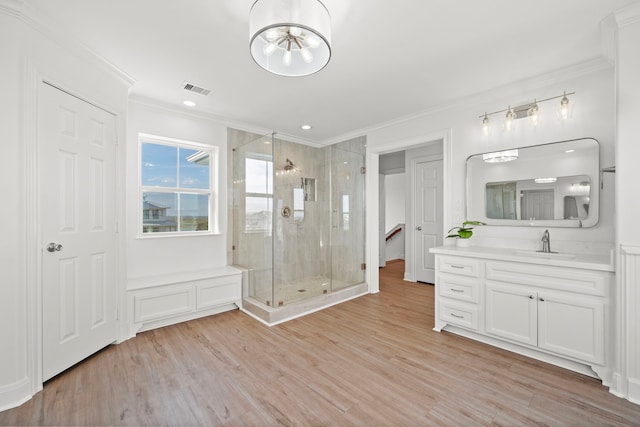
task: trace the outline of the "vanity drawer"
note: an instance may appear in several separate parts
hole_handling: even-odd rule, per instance
[[[473,303],[479,303],[480,299],[480,280],[473,278],[465,277],[457,275],[443,273],[439,275],[439,279],[437,282],[438,293],[440,296],[463,301]]]
[[[439,312],[440,319],[449,324],[458,326],[477,331],[479,329],[478,314],[478,308],[474,306],[456,303],[452,301],[444,300],[440,300],[440,308]]]
[[[527,285],[596,296],[604,296],[608,295],[609,273],[586,270],[582,269],[521,263],[492,261],[486,263],[486,276],[488,280],[504,282],[514,284]]]
[[[472,277],[480,277],[481,263],[477,260],[470,258],[441,256],[443,257],[439,257],[439,265],[438,263],[439,272]]]

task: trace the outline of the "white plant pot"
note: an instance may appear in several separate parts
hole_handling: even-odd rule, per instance
[[[458,238],[456,240],[456,246],[459,247],[469,247],[470,245],[470,239]]]

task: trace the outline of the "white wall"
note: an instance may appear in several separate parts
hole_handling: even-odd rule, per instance
[[[640,405],[640,231],[637,226],[640,216],[640,198],[637,197],[640,174],[638,163],[640,156],[640,86],[639,82],[640,68],[640,57],[637,52],[640,41],[640,5],[637,3],[616,13],[618,32],[616,67],[617,71],[617,125],[616,182],[617,188],[616,207],[618,256],[617,285],[617,339],[619,351],[616,375],[618,394]]]
[[[227,140],[226,127],[217,122],[178,110],[172,110],[138,100],[129,103],[127,138],[127,168],[126,179],[127,183],[126,204],[127,229],[126,233],[127,279],[138,279],[150,276],[185,273],[226,266],[227,204],[226,198],[227,188]],[[220,234],[176,237],[157,236],[140,238],[137,229],[140,203],[139,198],[138,165],[139,161],[138,146],[138,133],[143,133],[205,144],[219,148],[218,171],[214,171],[218,183],[218,196],[215,202],[218,206],[219,224]]]
[[[400,174],[385,175],[385,233],[389,233],[397,224],[405,224],[405,173],[398,173]]]
[[[395,143],[414,140],[422,135],[450,133],[450,154],[446,160],[445,168],[450,167],[447,178],[450,183],[446,196],[450,198],[451,211],[445,212],[445,229],[465,220],[465,195],[466,159],[469,155],[490,151],[534,145],[583,137],[593,137],[601,143],[601,166],[613,165],[614,147],[614,70],[605,60],[595,60],[567,69],[549,73],[527,80],[508,85],[467,99],[459,103],[368,133],[368,149],[374,152],[383,146],[386,152],[392,151]],[[535,98],[542,99],[561,94],[565,91],[577,93],[571,98],[575,105],[572,119],[565,123],[555,119],[555,102],[539,104],[544,115],[542,124],[538,127],[520,126],[510,133],[494,132],[489,139],[482,136],[479,115],[486,111],[497,111],[510,105],[519,105]],[[556,250],[565,251],[580,249],[592,252],[605,251],[613,247],[613,217],[614,183],[612,177],[605,175],[605,188],[601,190],[600,221],[596,227],[585,229],[568,229],[560,228],[551,230]],[[543,230],[533,227],[492,227],[479,227],[474,235],[475,243],[511,247],[522,246],[536,248]],[[544,112],[553,109],[553,114]]]
[[[6,208],[0,211],[0,222],[5,225],[0,250],[0,340],[3,344],[0,353],[0,411],[24,401],[41,388],[40,291],[39,285],[40,259],[42,243],[38,234],[36,138],[38,81],[44,78],[71,92],[116,113],[120,140],[124,140],[127,92],[131,81],[48,27],[46,21],[21,2],[0,0],[0,52],[2,75],[0,82],[0,142],[3,154],[0,158],[0,177],[3,183],[3,200]],[[119,163],[124,165],[124,156],[120,155]],[[119,190],[123,189],[123,181],[119,181]],[[117,287],[123,282],[120,276]],[[123,220],[123,210],[118,217]],[[125,261],[120,256],[120,266]]]

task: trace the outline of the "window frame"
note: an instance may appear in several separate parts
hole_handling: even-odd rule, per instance
[[[138,133],[138,142],[137,173],[138,171],[137,185],[138,189],[137,194],[137,238],[146,239],[153,238],[207,236],[220,234],[219,227],[219,202],[218,198],[219,170],[219,147],[208,144],[165,137],[143,133]],[[177,150],[184,149],[201,151],[209,154],[209,189],[185,188],[179,187],[179,179],[174,187],[167,187],[143,185],[142,180],[143,171],[142,156],[142,148],[145,143],[160,145],[176,148]],[[179,200],[181,195],[208,195],[209,199],[208,214],[208,230],[171,231],[163,232],[144,232],[144,194],[149,192],[172,194]],[[179,178],[180,162],[179,155],[177,161],[177,174]],[[180,214],[176,215],[178,229],[180,225]],[[154,216],[151,212],[149,217]]]

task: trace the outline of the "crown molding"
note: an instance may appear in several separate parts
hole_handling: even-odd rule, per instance
[[[0,14],[4,14],[10,16],[18,18],[20,17],[23,4],[23,0],[0,0]]]
[[[129,102],[135,104],[147,107],[162,110],[174,114],[178,114],[196,119],[209,121],[226,127],[235,129],[260,135],[266,135],[275,132],[278,139],[301,144],[317,148],[322,147],[322,145],[315,142],[284,133],[278,132],[277,130],[264,128],[227,117],[205,112],[185,108],[155,99],[132,93],[129,97]]]
[[[619,28],[629,25],[633,24],[640,21],[640,2],[636,2],[615,11],[614,13],[617,24]]]
[[[106,72],[122,81],[127,87],[131,87],[135,83],[135,79],[94,51],[74,38],[63,28],[59,24],[54,22],[24,0],[0,0],[0,14],[4,14],[16,18],[32,29],[38,32],[47,39],[51,40],[56,43],[64,49],[77,56],[94,64]]]
[[[372,133],[383,129],[451,110],[475,107],[479,104],[486,103],[488,99],[493,100],[497,97],[509,97],[521,92],[519,88],[526,87],[528,92],[537,90],[559,82],[568,81],[585,75],[612,68],[612,64],[603,55],[583,61],[531,77],[504,84],[491,89],[473,94],[414,113],[371,126],[355,130],[323,141],[322,145],[329,145]]]

